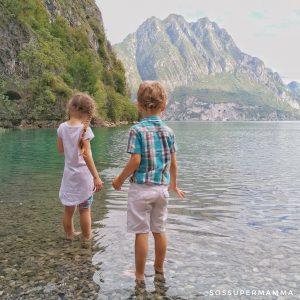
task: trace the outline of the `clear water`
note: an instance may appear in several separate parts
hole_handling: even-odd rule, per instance
[[[146,274],[147,298],[155,299],[300,299],[300,237],[299,233],[300,193],[300,123],[217,123],[175,122],[170,124],[177,136],[179,169],[179,185],[188,192],[186,200],[179,200],[172,195],[169,201],[168,248],[166,263],[166,285],[157,290],[153,283],[153,242],[151,238]],[[95,161],[106,184],[105,189],[97,195],[93,209],[94,246],[90,249],[82,248],[80,242],[68,243],[64,241],[61,225],[62,208],[57,197],[64,160],[56,154],[55,143],[56,135],[55,129],[47,129],[16,131],[0,131],[0,243],[1,249],[0,296],[13,299],[97,299],[134,299],[134,269],[133,236],[126,233],[126,201],[128,184],[118,193],[110,187],[111,180],[125,163],[128,157],[125,152],[128,127],[107,129],[101,128],[94,129],[96,138],[92,144]],[[250,292],[265,292],[264,296],[240,295]],[[276,296],[276,292],[286,291],[288,296]],[[231,292],[240,292],[237,296],[227,295]]]

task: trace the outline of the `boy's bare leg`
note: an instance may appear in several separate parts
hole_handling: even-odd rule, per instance
[[[91,240],[92,236],[91,231],[91,209],[89,208],[79,208],[80,218],[80,223],[82,234],[82,239],[86,241]]]
[[[136,275],[136,279],[140,281],[140,280],[144,280],[145,267],[148,250],[148,233],[138,233],[137,235],[136,233],[135,244],[135,255]]]
[[[66,237],[68,240],[72,240],[74,237],[74,229],[73,218],[76,208],[76,206],[65,206],[63,218],[63,224],[66,235]]]
[[[167,239],[166,234],[165,232],[157,233],[153,232],[152,234],[153,234],[155,241],[155,261],[154,265],[155,271],[162,272],[164,271],[164,262],[166,254],[167,244]]]

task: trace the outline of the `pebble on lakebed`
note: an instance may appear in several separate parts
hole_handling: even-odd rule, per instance
[[[30,242],[28,238],[18,238],[19,241],[13,252],[7,251],[6,254],[10,254],[3,262],[2,268],[0,272],[1,279],[0,292],[1,299],[75,299],[97,299],[100,287],[93,281],[93,275],[97,269],[92,264],[92,256],[94,251],[91,245],[90,249],[83,248],[79,240],[70,242],[58,237],[56,241],[50,240],[46,243],[41,243],[39,247],[27,247]],[[26,252],[22,252],[22,244]],[[6,247],[9,247],[7,242]]]

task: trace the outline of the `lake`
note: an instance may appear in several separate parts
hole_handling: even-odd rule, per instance
[[[166,284],[158,287],[153,284],[153,241],[151,237],[146,274],[147,299],[300,299],[300,123],[294,122],[227,122],[223,123],[169,122],[170,126],[174,129],[178,143],[179,186],[187,192],[186,200],[177,199],[172,193],[169,202],[168,235],[169,242],[166,263]],[[56,153],[56,129],[0,130],[0,244],[1,248],[0,287],[0,297],[4,299],[139,299],[134,292],[134,268],[133,235],[126,233],[126,206],[128,182],[119,193],[111,188],[110,183],[128,158],[126,151],[128,127],[93,129],[96,137],[92,143],[94,159],[105,183],[104,190],[96,195],[93,207],[93,223],[94,239],[92,247],[83,247],[78,239],[71,243],[65,241],[61,221],[63,209],[57,197],[63,169],[63,158]],[[78,214],[76,223],[78,228]]]

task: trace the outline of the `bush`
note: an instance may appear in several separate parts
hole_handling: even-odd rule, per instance
[[[72,60],[67,68],[67,72],[71,75],[73,84],[72,88],[88,92],[93,95],[96,91],[96,85],[97,81],[100,76],[100,66],[93,58],[90,54],[82,55],[76,54]]]
[[[118,93],[116,93],[110,86],[108,94],[107,105],[108,117],[113,121],[117,121],[124,120],[133,121],[138,119],[138,113],[135,105],[131,101],[130,99]]]

